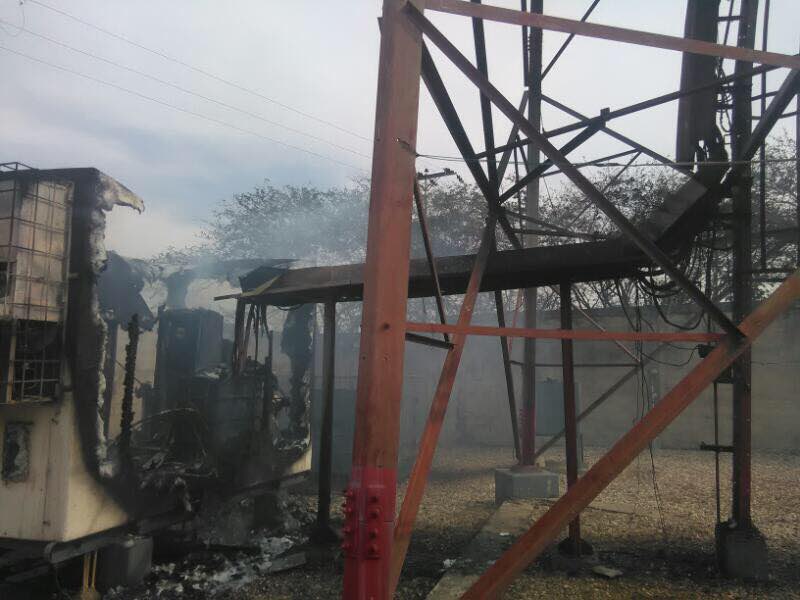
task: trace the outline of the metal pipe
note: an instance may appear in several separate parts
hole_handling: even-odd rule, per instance
[[[565,421],[565,446],[567,481],[568,489],[574,486],[578,476],[577,431],[575,396],[574,357],[572,340],[564,338],[561,343],[562,357],[563,397]],[[565,330],[572,330],[572,316],[571,285],[568,281],[560,283],[560,306],[561,328]],[[580,556],[581,552],[580,517],[578,513],[569,524],[569,537],[571,541],[571,549],[576,556]]]
[[[336,533],[332,531],[330,524],[330,515],[332,480],[332,452],[335,370],[336,302],[332,300],[324,303],[323,316],[322,398],[322,412],[320,436],[318,471],[318,504],[316,524],[313,537],[319,541],[329,541],[337,539]]]

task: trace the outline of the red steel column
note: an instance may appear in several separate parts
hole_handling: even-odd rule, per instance
[[[405,322],[408,287],[411,220],[415,174],[415,154],[421,63],[421,34],[401,12],[407,0],[384,0],[376,109],[376,117],[362,315],[352,470],[344,507],[345,519],[343,548],[345,557],[344,598],[352,600],[389,600],[389,569],[395,511],[397,453],[399,440],[399,419],[402,389]],[[411,0],[422,11],[423,0]]]

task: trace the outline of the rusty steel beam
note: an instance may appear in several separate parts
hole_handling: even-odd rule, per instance
[[[800,298],[800,269],[788,278],[739,325],[744,337],[728,336],[704,359],[694,368],[635,425],[584,475],[525,533],[481,576],[463,596],[461,600],[483,600],[497,597],[546,547],[570,521],[607,487],[635,458],[655,438],[671,423],[723,372],[747,349],[772,322]]]
[[[653,240],[644,234],[632,223],[573,165],[495,88],[421,12],[410,4],[405,8],[410,19],[472,82],[489,96],[500,111],[513,122],[517,122],[520,128],[559,169],[594,203],[605,213],[607,217],[698,304],[730,335],[738,335],[737,328],[716,304],[710,301],[702,292],[672,261]]]
[[[442,324],[446,324],[446,315],[438,273],[430,239],[429,230],[427,224],[427,218],[421,191],[418,180],[415,177],[414,186],[414,199],[418,216],[422,237],[427,259],[433,280],[437,310]],[[445,342],[449,342],[449,337],[447,333],[443,335]]]
[[[402,7],[413,5],[405,0],[384,0],[383,9],[368,227],[352,467],[345,505],[343,596],[352,600],[367,599],[386,600],[390,598],[389,571],[394,522],[405,334],[404,324],[407,306],[413,190],[420,84],[421,36],[408,22]]]
[[[488,326],[458,324],[446,325],[433,323],[406,322],[406,331],[421,333],[441,333],[445,332],[457,335],[502,336],[520,338],[543,339],[569,339],[585,341],[668,341],[713,342],[721,340],[723,335],[719,333],[661,332],[628,331],[618,332],[599,330],[577,330],[525,328],[507,328]]]
[[[434,11],[554,31],[582,36],[670,50],[797,69],[800,69],[800,57],[772,52],[766,52],[752,49],[623,28],[556,17],[491,6],[471,4],[462,0],[427,0],[426,8]]]
[[[466,341],[466,335],[459,333],[452,337],[453,346],[447,353],[430,409],[428,418],[420,440],[417,456],[409,478],[408,483],[394,531],[389,584],[391,591],[395,589],[399,579],[414,524],[422,498],[438,440]],[[482,237],[467,289],[464,296],[458,320],[459,326],[465,327],[470,324],[488,259],[494,247],[495,239],[496,216],[490,212]]]

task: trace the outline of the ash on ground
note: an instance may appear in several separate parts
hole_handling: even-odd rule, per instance
[[[103,596],[109,600],[192,599],[203,600],[233,598],[243,589],[262,577],[301,565],[305,562],[304,545],[307,541],[307,528],[315,518],[306,498],[281,493],[272,499],[271,526],[256,528],[251,526],[256,520],[256,501],[252,499],[207,502],[190,529],[173,530],[157,542],[157,550],[152,571],[142,584],[133,588],[113,588]]]

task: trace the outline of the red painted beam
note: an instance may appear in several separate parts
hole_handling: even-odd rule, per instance
[[[523,535],[495,562],[463,596],[461,600],[481,600],[497,597],[546,547],[572,519],[591,503],[636,457],[640,452],[687,408],[719,375],[733,363],[772,322],[800,298],[800,269],[788,278],[742,322],[739,329],[745,336],[737,341],[728,337],[691,371],[630,430],[583,476]]]
[[[746,61],[795,69],[800,69],[800,57],[778,53],[755,50],[691,39],[574,20],[493,6],[470,3],[463,0],[426,0],[426,8],[430,10],[463,16],[483,19],[589,37],[677,51]]]
[[[425,333],[443,333],[467,335],[492,336],[501,336],[515,338],[529,338],[562,340],[567,339],[589,341],[645,341],[660,342],[667,341],[676,342],[680,341],[689,342],[715,342],[720,340],[725,336],[717,333],[657,332],[621,332],[586,330],[517,328],[455,324],[449,325],[430,323],[406,322],[406,330],[410,332]]]
[[[343,547],[344,561],[343,596],[349,600],[390,600],[389,569],[395,513],[396,471],[399,437],[409,268],[413,190],[416,173],[414,149],[416,143],[421,65],[422,36],[408,22],[403,7],[413,5],[405,0],[384,0],[380,52],[366,255],[353,447],[352,469],[344,508]]]
[[[422,499],[439,437],[466,341],[466,337],[462,332],[451,337],[452,346],[445,358],[429,413],[428,419],[420,439],[418,453],[410,475],[406,491],[394,530],[390,578],[390,589],[394,590],[398,582],[410,540],[414,524]],[[469,325],[480,289],[480,285],[489,257],[495,246],[496,213],[490,213],[482,237],[474,266],[459,314],[458,323],[462,328]]]

